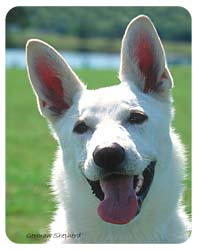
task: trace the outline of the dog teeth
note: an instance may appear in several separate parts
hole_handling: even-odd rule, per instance
[[[138,175],[138,179],[137,184],[135,190],[135,191],[137,194],[140,190],[143,184],[144,180],[144,179],[143,175]]]

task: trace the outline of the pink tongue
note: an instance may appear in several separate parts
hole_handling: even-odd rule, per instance
[[[122,176],[118,175],[119,176],[113,176],[109,178],[100,181],[100,184],[102,189],[104,193],[104,200],[100,202],[99,206],[97,210],[98,214],[104,221],[115,224],[125,224],[127,223],[134,218],[137,212],[138,206],[137,198],[135,192],[133,188],[133,177],[126,176]]]

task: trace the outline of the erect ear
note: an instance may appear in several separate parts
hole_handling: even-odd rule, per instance
[[[59,54],[50,46],[42,41],[36,39],[32,39],[27,42],[26,50],[27,56],[27,65],[29,77],[31,83],[37,97],[38,103],[39,108],[42,115],[46,116],[49,120],[53,121],[66,111],[70,107],[72,103],[72,99],[75,93],[82,90],[84,86],[80,81],[76,75],[69,66]]]
[[[162,44],[155,28],[152,22],[147,16],[141,15],[132,20],[129,24],[126,30],[122,41],[121,56],[121,60],[119,76],[121,81],[134,82],[144,93],[153,92],[157,93],[164,97],[168,96],[169,90],[173,84],[172,78],[167,66],[165,54]]]

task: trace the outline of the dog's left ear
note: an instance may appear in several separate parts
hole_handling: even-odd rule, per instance
[[[32,39],[28,41],[26,48],[27,56],[27,64],[28,72],[31,84],[36,95],[39,109],[41,114],[47,118],[51,121],[54,121],[58,118],[71,107],[74,96],[76,93],[81,91],[84,89],[84,85],[59,53],[52,47],[46,43],[40,40]]]
[[[137,17],[129,23],[122,41],[121,56],[121,62],[119,76],[120,80],[135,84],[145,93],[154,92],[164,97],[168,97],[169,90],[173,85],[172,77],[167,67],[166,59],[164,50],[162,44],[155,28],[152,22],[147,16],[142,15]]]

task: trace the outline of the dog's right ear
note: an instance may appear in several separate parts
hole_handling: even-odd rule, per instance
[[[56,50],[44,42],[36,39],[32,39],[27,42],[26,48],[27,64],[29,78],[37,98],[39,109],[42,115],[53,121],[66,111],[72,104],[72,99],[76,92],[83,90],[84,86],[76,75]]]
[[[131,21],[127,27],[122,41],[121,58],[121,63],[120,68],[119,77],[121,81],[125,81],[132,84],[133,83],[138,87],[146,94],[151,93],[164,97],[168,97],[169,91],[173,84],[172,78],[167,66],[165,53],[161,42],[157,32],[153,24],[147,16],[141,15]]]

